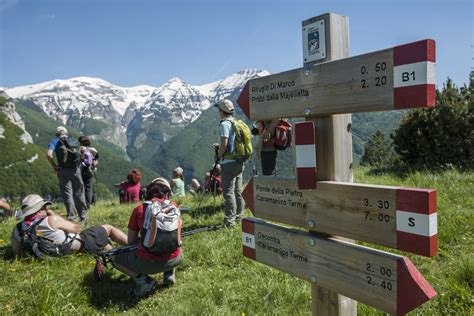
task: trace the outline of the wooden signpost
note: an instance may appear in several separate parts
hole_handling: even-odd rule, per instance
[[[408,258],[334,239],[317,237],[302,231],[286,228],[251,218],[245,218],[242,224],[243,254],[247,257],[316,284],[387,312],[402,315],[412,310],[436,295],[435,291],[419,272]]]
[[[312,282],[312,315],[356,315],[356,300],[401,316],[434,297],[436,293],[408,258],[357,245],[339,237],[354,239],[430,257],[437,254],[437,232],[436,191],[427,189],[416,189],[352,183],[352,169],[351,113],[358,112],[404,109],[416,107],[431,107],[435,105],[435,41],[425,40],[359,56],[348,58],[348,17],[328,13],[303,22],[304,67],[252,80],[247,83],[237,101],[244,113],[252,120],[263,120],[286,117],[305,117],[306,121],[295,126],[296,168],[297,178],[255,177],[248,183],[243,193],[244,199],[254,215],[261,218],[307,229],[309,233],[248,218],[242,221],[244,256]]]
[[[303,227],[323,233],[335,235],[372,243],[430,257],[437,254],[437,230],[436,191],[425,189],[414,189],[389,186],[370,185],[330,181],[319,181],[317,189],[313,190],[299,190],[294,179],[265,176],[259,176],[253,178],[244,189],[243,196],[254,216],[265,219],[299,227]]]
[[[260,120],[283,117],[301,117],[311,115],[323,115],[403,109],[417,107],[431,107],[435,105],[435,42],[429,39],[367,54],[288,71],[248,81],[237,101],[245,114],[252,120]]]

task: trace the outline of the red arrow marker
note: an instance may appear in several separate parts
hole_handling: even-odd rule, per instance
[[[243,192],[242,191],[242,196],[247,206],[255,217],[254,208],[254,196],[253,181],[253,177],[247,184]]]
[[[248,118],[250,118],[250,114],[249,97],[249,82],[247,81],[238,99],[237,98],[237,102],[239,106],[243,112],[247,117]]]
[[[397,261],[397,315],[404,315],[424,303],[430,300],[437,295],[436,291],[433,288],[420,273],[409,259],[404,257]]]

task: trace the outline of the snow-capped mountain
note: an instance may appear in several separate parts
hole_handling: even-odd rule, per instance
[[[159,87],[143,85],[132,87],[120,87],[98,78],[78,77],[65,80],[54,80],[36,84],[5,89],[6,93],[13,98],[31,101],[50,117],[62,123],[74,126],[83,132],[98,138],[104,138],[118,145],[130,148],[132,144],[138,150],[150,136],[148,132],[152,130],[160,136],[153,135],[154,138],[164,141],[173,135],[171,129],[175,128],[179,129],[194,121],[208,108],[217,101],[224,98],[235,99],[247,80],[268,75],[268,71],[250,70],[243,70],[222,80],[199,86],[194,86],[177,78],[172,78]],[[156,126],[164,124],[169,127],[164,135],[164,131],[157,131]],[[138,136],[140,141],[136,142]]]
[[[208,97],[212,104],[222,99],[227,98],[236,99],[240,91],[248,80],[255,78],[262,77],[266,76],[270,74],[267,70],[257,70],[253,69],[251,70],[243,70],[228,77],[222,80],[218,81],[208,84],[197,87],[202,93]]]
[[[173,78],[154,91],[141,110],[142,116],[145,119],[152,116],[158,116],[165,119],[172,124],[185,124],[190,123],[199,117],[203,110],[209,108],[211,104],[207,96],[203,95],[199,89],[189,84],[184,82],[178,78]]]
[[[118,114],[123,115],[129,105],[133,102],[143,104],[153,91],[154,87],[144,85],[130,88],[125,88],[114,85],[101,79],[85,77],[78,77],[65,80],[54,80],[37,84],[12,88],[5,91],[12,98],[28,99],[39,105],[44,112],[54,119],[62,121],[66,124],[67,118],[66,112],[74,112],[82,116],[87,116],[91,118],[101,118],[102,111],[97,112],[97,106],[108,111],[112,110],[118,112]]]

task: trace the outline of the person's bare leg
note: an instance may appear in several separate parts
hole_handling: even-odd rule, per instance
[[[114,227],[114,226],[107,224],[102,225],[102,227],[106,230],[109,237],[114,241],[120,244],[121,245],[127,245],[128,243],[128,238],[126,234],[119,229]]]

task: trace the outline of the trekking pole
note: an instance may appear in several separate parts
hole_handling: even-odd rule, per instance
[[[98,254],[101,258],[105,266],[108,267],[107,264],[110,263],[112,256],[113,256],[130,251],[136,250],[138,248],[138,244],[134,244],[132,245],[127,245],[118,247],[108,251],[102,252]],[[226,225],[220,224],[219,225],[215,225],[199,227],[192,230],[182,231],[181,236],[184,237],[204,232],[213,231],[223,228]]]

